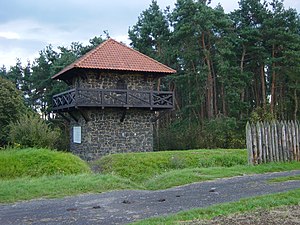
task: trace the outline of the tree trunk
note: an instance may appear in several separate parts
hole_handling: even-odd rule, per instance
[[[213,78],[213,94],[214,110],[214,115],[217,115],[219,113],[218,110],[218,100],[217,95],[218,97],[217,92],[217,83],[216,76],[214,68],[213,61],[211,61],[212,72]]]
[[[266,111],[266,93],[265,78],[264,64],[262,64],[260,69],[261,77],[261,85],[262,97],[261,95],[262,99],[262,103],[264,112]]]
[[[273,63],[272,64],[272,76],[271,93],[271,97],[270,108],[271,114],[274,114],[275,99],[276,87],[276,73],[275,69],[276,65],[274,61]],[[274,60],[275,58],[275,47],[273,43],[272,50],[272,59]]]
[[[240,69],[241,77],[243,77],[244,68],[244,64],[246,53],[246,49],[245,45],[243,45],[243,49],[241,58]],[[245,89],[246,88],[242,87],[240,95],[240,99],[242,103],[243,102],[245,101]],[[240,111],[239,114],[241,120],[243,116],[243,111]]]
[[[224,85],[222,82],[221,89],[221,93],[222,103],[222,107],[223,115],[226,116],[227,116],[226,103],[225,96]]]
[[[205,59],[207,66],[208,70],[207,79],[207,86],[206,84],[207,92],[207,116],[208,118],[212,118],[213,116],[213,80],[211,68],[211,64],[209,56],[209,52],[206,48],[205,40],[205,36],[203,32],[202,35],[202,46],[204,53]]]
[[[295,87],[294,92],[294,98],[295,102],[294,115],[294,120],[296,121],[297,120],[298,106],[298,99],[297,94],[297,90]]]

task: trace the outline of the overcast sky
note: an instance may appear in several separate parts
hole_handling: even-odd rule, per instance
[[[4,64],[8,68],[16,63],[16,58],[20,58],[24,64],[28,60],[32,61],[44,47],[50,44],[54,46],[69,46],[71,42],[79,41],[86,44],[90,38],[103,34],[104,29],[108,31],[111,37],[119,41],[129,43],[127,35],[129,27],[135,25],[141,12],[149,7],[151,0],[50,0],[2,0],[0,14],[0,66]],[[238,0],[212,0],[211,6],[215,6],[220,2],[227,13],[238,7]],[[285,0],[285,6],[295,8],[300,12],[300,0]],[[156,0],[162,9],[169,5],[172,9],[176,0]]]

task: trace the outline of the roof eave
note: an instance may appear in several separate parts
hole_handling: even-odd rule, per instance
[[[166,71],[161,71],[139,70],[125,70],[121,69],[103,68],[90,68],[77,67],[73,67],[69,68],[66,68],[53,76],[50,78],[55,80],[57,79],[64,80],[72,70],[77,69],[87,69],[103,71],[119,71],[131,73],[130,72],[136,73],[140,72],[141,73],[156,74],[161,76],[165,76],[169,75],[174,74],[178,71],[174,70]]]

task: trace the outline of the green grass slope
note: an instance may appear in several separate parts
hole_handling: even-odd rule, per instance
[[[36,177],[50,175],[55,175],[59,174],[63,175],[85,173],[90,173],[90,169],[88,165],[82,160],[80,158],[69,153],[64,153],[46,149],[39,149],[27,148],[29,149],[17,150],[8,150],[0,151],[0,179],[11,179],[21,177]]]
[[[110,155],[91,163],[92,167],[97,169],[99,173],[92,173],[86,163],[77,157],[69,153],[65,153],[42,149],[25,149],[23,150],[10,150],[0,151],[0,203],[7,202],[12,202],[37,198],[51,198],[81,194],[88,193],[96,193],[124,189],[157,190],[195,182],[248,174],[294,170],[300,168],[300,162],[282,163],[273,163],[254,166],[247,165],[247,155],[246,150],[202,150],[176,151],[145,153],[134,153]]]
[[[247,165],[247,154],[246,150],[232,150],[217,149],[215,150],[200,150],[178,151],[153,152],[141,153],[112,154],[101,158],[101,159],[91,163],[91,166],[101,173],[111,173],[126,178],[130,179],[135,182],[139,182],[147,180],[152,177],[173,170],[177,170],[191,168],[225,167],[230,167],[238,165]]]

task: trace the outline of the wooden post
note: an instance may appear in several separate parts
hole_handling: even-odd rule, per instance
[[[288,157],[288,161],[292,161],[293,155],[292,157],[291,144],[291,132],[290,121],[288,121],[287,120],[285,129],[286,131],[286,141],[287,151]]]
[[[261,137],[262,147],[261,151],[262,157],[262,161],[265,163],[269,161],[268,156],[269,158],[268,149],[268,133],[266,129],[266,125],[267,123],[265,122],[263,123],[261,123],[261,129],[262,133]]]
[[[282,124],[279,122],[277,122],[277,133],[278,139],[277,137],[278,143],[278,151],[279,161],[284,161],[282,147],[283,149],[282,144]]]
[[[271,135],[272,140],[273,152],[274,153],[273,158],[274,161],[277,162],[279,161],[278,143],[278,140],[277,127],[276,128],[277,125],[275,121],[273,121],[271,125],[272,133],[272,137]]]
[[[299,161],[300,161],[300,156],[299,143],[300,139],[299,134],[300,134],[299,129],[299,125],[298,121],[295,121],[296,136],[295,134],[296,138],[296,142],[295,140],[296,144],[296,153],[297,155],[296,160]]]
[[[257,156],[258,164],[261,164],[262,160],[262,140],[261,127],[259,122],[258,121],[256,125],[257,135]]]
[[[254,160],[253,162],[253,152],[252,135],[252,131],[251,126],[249,122],[247,122],[246,129],[246,141],[247,145],[248,157],[248,165],[253,164]]]
[[[292,121],[290,122],[291,126],[290,128],[291,142],[291,148],[292,160],[295,161],[297,156],[296,155],[296,146],[295,135],[296,137],[295,130],[295,125],[294,121]]]
[[[257,144],[258,146],[257,141],[257,134],[256,125],[254,124],[252,124],[252,142],[253,158],[253,164],[257,164],[258,162],[258,152],[257,147],[258,149]]]
[[[283,161],[286,162],[287,160],[287,139],[285,122],[282,121],[282,146],[283,152],[282,150],[283,154]]]
[[[271,125],[268,121],[267,125],[266,130],[267,128],[267,138],[266,136],[268,144],[267,146],[268,158],[268,162],[272,162],[273,160],[273,155],[274,155],[273,151],[272,138],[271,139],[272,135]]]

